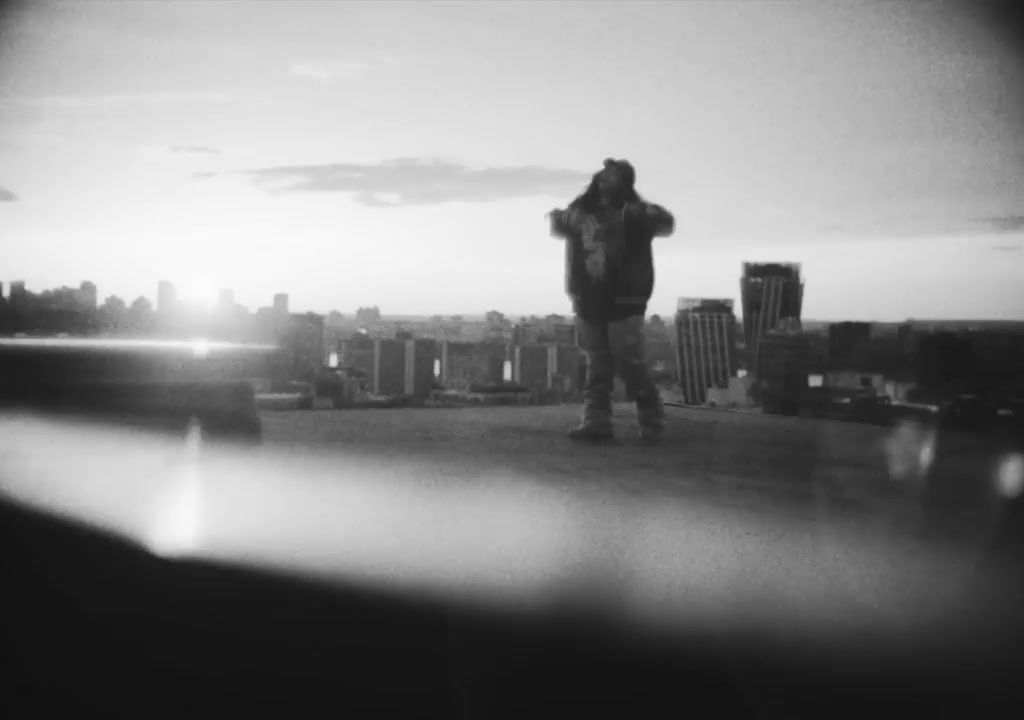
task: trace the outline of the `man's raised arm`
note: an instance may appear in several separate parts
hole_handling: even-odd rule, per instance
[[[550,221],[550,231],[553,236],[562,239],[569,237],[571,227],[573,222],[574,210],[568,210],[554,209],[547,214]]]
[[[650,231],[654,237],[666,237],[672,235],[674,231],[674,218],[672,214],[662,206],[654,204],[645,204],[644,209],[644,219]]]

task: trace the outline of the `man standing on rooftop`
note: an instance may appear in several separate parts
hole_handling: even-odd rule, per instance
[[[552,235],[567,240],[567,292],[572,300],[578,331],[578,342],[587,359],[582,424],[569,433],[576,440],[607,440],[613,436],[611,399],[615,374],[619,374],[636,403],[638,428],[642,439],[654,443],[662,438],[664,427],[664,411],[660,395],[650,376],[644,350],[645,315],[654,284],[652,239],[668,236],[674,231],[674,217],[661,206],[645,202],[635,191],[636,174],[632,165],[624,160],[607,159],[586,190],[565,209],[549,213]]]

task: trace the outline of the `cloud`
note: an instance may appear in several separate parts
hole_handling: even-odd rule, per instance
[[[138,155],[144,161],[154,163],[172,163],[176,164],[187,163],[194,165],[198,162],[203,162],[210,158],[217,158],[222,153],[218,148],[195,145],[164,145],[146,145],[138,147]]]
[[[985,224],[989,226],[993,232],[1001,233],[1016,232],[1024,230],[1024,215],[1009,215],[1003,216],[977,218],[972,218],[972,222],[977,223]]]
[[[369,68],[368,64],[360,62],[342,62],[338,63],[294,63],[289,66],[290,72],[296,76],[310,79],[320,82],[330,82],[336,80],[351,80],[364,74]]]
[[[6,104],[55,109],[69,109],[145,105],[164,105],[206,103],[219,103],[231,101],[233,97],[225,93],[213,92],[157,92],[155,93],[129,94],[115,94],[88,96],[80,96],[58,95],[1,99],[0,105]]]
[[[354,194],[356,202],[370,206],[398,206],[440,204],[450,202],[486,202],[543,195],[573,195],[590,179],[590,173],[541,167],[537,165],[473,169],[456,162],[418,158],[401,158],[372,164],[344,163],[269,167],[245,170],[238,173],[273,193],[330,192]],[[212,177],[228,173],[202,173],[197,177]]]
[[[18,199],[16,195],[11,191],[1,186],[0,187],[0,202],[16,202]]]
[[[193,154],[216,155],[222,154],[220,150],[216,148],[204,146],[180,145],[173,145],[169,148],[172,153],[179,154]]]
[[[1014,245],[996,245],[989,248],[993,251],[1000,252],[1020,252],[1024,247],[1024,246],[1018,244]]]

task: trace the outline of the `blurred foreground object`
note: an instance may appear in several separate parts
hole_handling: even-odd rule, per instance
[[[259,440],[261,432],[255,401],[254,382],[271,377],[277,350],[273,347],[197,341],[154,341],[44,338],[36,339],[0,339],[0,408],[73,415],[120,425],[143,426],[182,432],[196,419],[206,438]]]

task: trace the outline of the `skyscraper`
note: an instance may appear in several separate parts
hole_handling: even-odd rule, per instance
[[[311,380],[323,365],[327,356],[324,340],[324,316],[311,313],[291,315],[278,338],[278,343],[281,347],[290,379],[297,380]]]
[[[729,378],[734,376],[737,368],[736,345],[736,320],[731,299],[714,299],[680,298],[677,305],[676,324],[678,343],[677,365],[684,403],[689,404],[702,404],[706,402],[708,389],[712,387],[728,387]]]
[[[24,302],[27,298],[27,293],[24,281],[13,281],[10,285],[9,299],[12,305]]]
[[[828,329],[828,361],[831,369],[850,369],[841,367],[850,357],[855,347],[871,337],[872,327],[871,323],[865,322],[842,322],[831,324]]]
[[[289,314],[289,297],[287,293],[276,293],[273,298],[273,309],[276,314],[285,315]]]
[[[789,317],[800,321],[802,308],[803,286],[799,263],[748,263],[743,263],[743,276],[741,280],[741,297],[744,335],[749,369],[757,369],[760,340],[767,333],[776,328],[781,320]]]
[[[177,302],[175,285],[169,281],[162,280],[158,282],[157,305],[157,312],[160,314],[168,314],[174,310]]]
[[[757,389],[764,411],[771,414],[795,415],[799,413],[808,385],[808,342],[797,319],[785,318],[761,338],[757,364],[755,371],[757,378]]]
[[[569,346],[575,346],[577,343],[577,329],[575,324],[571,323],[556,323],[554,326],[554,340],[557,344]]]
[[[97,286],[90,281],[85,281],[80,284],[79,294],[79,302],[87,309],[91,311],[96,309],[97,305]]]

